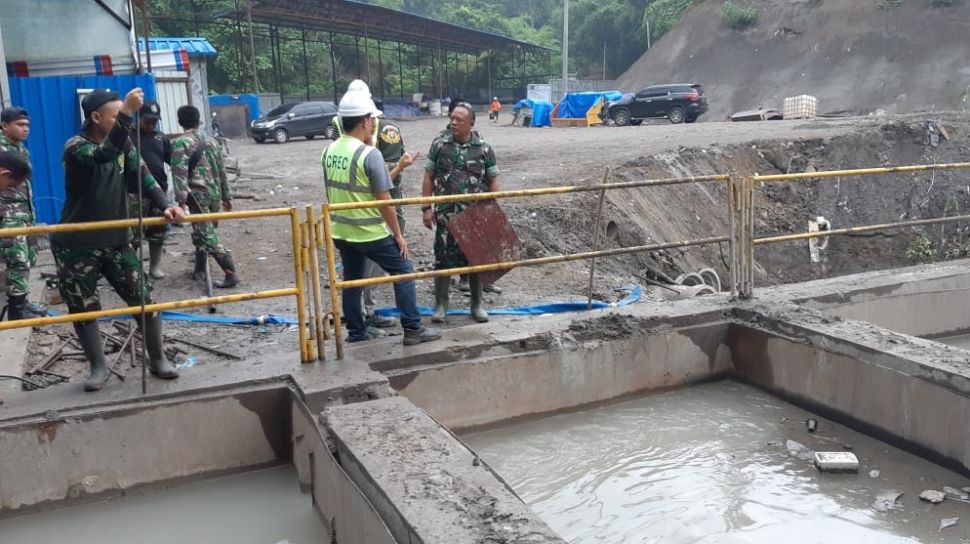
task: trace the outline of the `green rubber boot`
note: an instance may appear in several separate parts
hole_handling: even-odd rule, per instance
[[[163,242],[157,241],[149,241],[149,274],[152,279],[161,279],[165,277],[165,274],[159,269],[163,251]]]
[[[449,304],[450,277],[434,277],[435,306],[432,318],[432,322],[437,323],[445,323]]]
[[[143,335],[149,360],[149,369],[150,373],[162,379],[173,379],[178,377],[179,373],[175,367],[167,358],[164,353],[162,323],[161,316],[158,312],[154,314],[147,314],[145,318],[145,328]],[[140,319],[136,316],[136,320],[140,323]]]
[[[101,390],[105,385],[109,376],[97,322],[92,321],[88,322],[75,322],[74,327],[77,337],[82,349],[90,364],[90,374],[84,383],[84,390],[90,392]]]
[[[480,275],[473,274],[469,276],[469,284],[471,296],[471,301],[470,312],[475,321],[482,323],[487,322],[489,318],[488,314],[484,307],[483,298],[483,283]]]

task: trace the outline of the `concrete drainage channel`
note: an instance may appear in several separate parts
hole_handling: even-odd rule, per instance
[[[492,433],[552,413],[581,410],[678,388],[686,392],[728,379],[793,404],[822,422],[819,433],[842,426],[897,446],[948,469],[953,480],[970,475],[970,352],[918,337],[953,336],[970,331],[970,266],[958,263],[859,275],[761,290],[757,301],[733,301],[717,296],[605,311],[583,321],[565,316],[498,320],[485,326],[453,329],[444,341],[402,350],[397,343],[378,343],[350,348],[345,362],[303,368],[288,357],[256,364],[215,367],[204,376],[189,376],[141,398],[134,383],[103,396],[84,396],[59,388],[10,398],[0,413],[0,448],[4,461],[0,484],[0,531],[24,515],[175,486],[188,481],[288,464],[321,522],[318,542],[365,543],[566,542],[524,502],[491,463],[462,442],[476,443],[474,430],[492,429]],[[904,491],[926,517],[949,512],[916,501],[917,490]],[[941,533],[949,538],[964,534],[960,524]],[[874,452],[855,450],[866,466]],[[848,446],[836,440],[827,449],[838,452]],[[631,540],[652,538],[649,527]],[[817,474],[817,478],[870,477]],[[699,540],[670,537],[670,542]]]

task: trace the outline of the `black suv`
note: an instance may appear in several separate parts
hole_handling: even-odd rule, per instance
[[[708,110],[708,103],[701,84],[667,84],[646,87],[634,94],[626,94],[620,100],[607,104],[600,114],[604,122],[617,126],[640,125],[643,119],[667,117],[673,125],[684,122],[691,123]]]
[[[301,102],[281,105],[263,116],[252,122],[250,129],[251,136],[258,143],[262,143],[269,138],[278,143],[284,143],[292,137],[303,136],[310,140],[319,135],[335,140],[339,136],[332,121],[337,114],[337,107],[331,102]]]

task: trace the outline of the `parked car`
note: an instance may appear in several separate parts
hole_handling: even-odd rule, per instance
[[[319,135],[335,140],[339,135],[331,120],[337,115],[337,106],[331,102],[309,101],[311,102],[292,103],[279,106],[252,122],[250,129],[251,136],[258,144],[270,139],[278,143],[284,143],[293,137],[301,136],[312,139]]]
[[[703,86],[699,84],[667,84],[650,86],[632,94],[625,94],[620,100],[607,104],[600,114],[605,123],[618,126],[639,125],[644,119],[667,117],[672,124],[691,123],[708,110],[708,101],[704,94]]]

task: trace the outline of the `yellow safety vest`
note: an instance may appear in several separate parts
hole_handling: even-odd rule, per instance
[[[343,135],[328,147],[322,158],[327,196],[330,204],[374,201],[370,180],[367,177],[364,167],[365,157],[376,148],[367,145],[355,138]],[[378,208],[366,208],[361,209],[334,211],[330,213],[333,226],[333,238],[357,243],[370,242],[387,237],[389,233],[384,220]]]

